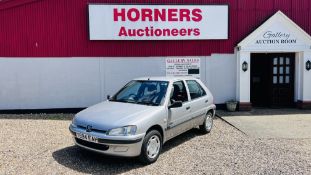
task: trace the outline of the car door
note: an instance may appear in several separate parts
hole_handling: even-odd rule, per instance
[[[197,80],[186,80],[187,89],[188,89],[190,97],[190,103],[189,101],[190,111],[190,115],[193,120],[193,125],[195,126],[202,123],[207,112],[207,107],[209,103],[209,99],[207,94],[206,91],[205,91]]]
[[[172,87],[173,89],[170,96],[170,103],[169,105],[173,103],[173,101],[182,101],[182,105],[181,107],[173,108],[168,109],[168,131],[167,135],[168,139],[169,139],[181,133],[186,130],[185,124],[191,119],[189,102],[187,90],[184,82],[182,81],[177,81],[175,82],[174,82]]]

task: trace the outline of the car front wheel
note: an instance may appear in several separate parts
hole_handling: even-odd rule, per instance
[[[208,112],[205,117],[204,123],[201,125],[200,124],[200,129],[202,132],[202,133],[206,134],[210,132],[212,130],[213,124],[213,116],[212,112]]]
[[[141,150],[141,153],[139,157],[140,161],[145,164],[150,164],[156,161],[158,158],[162,148],[162,137],[158,130],[153,130],[149,132],[148,132],[145,137],[143,143]]]

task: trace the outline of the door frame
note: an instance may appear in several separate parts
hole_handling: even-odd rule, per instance
[[[307,71],[305,68],[306,62],[311,59],[311,36],[300,27],[282,12],[278,11],[240,42],[236,46],[235,50],[237,61],[237,68],[236,77],[237,81],[236,88],[236,99],[239,103],[239,110],[251,110],[250,95],[250,67],[247,71],[242,70],[242,63],[250,64],[250,53],[268,53],[291,52],[295,53],[295,90],[294,100],[300,108],[311,108],[311,71]],[[267,36],[267,32],[275,34]]]
[[[267,100],[268,101],[264,104],[258,106],[275,108],[286,107],[294,107],[295,103],[295,95],[296,73],[296,53],[290,52],[282,52],[278,53],[274,52],[273,53],[251,53],[250,64],[250,73],[251,71],[250,77],[251,81],[250,82],[250,95],[252,98],[254,92],[252,78],[253,80],[253,67],[254,65],[252,59],[254,59],[255,58],[255,54],[263,54],[262,58],[256,58],[257,59],[265,59],[266,62],[267,60],[267,68],[268,74],[266,78],[268,82],[266,86]],[[274,72],[273,71],[274,64],[272,59],[276,57],[284,57],[284,58],[288,57],[291,59],[290,62],[290,79],[288,84],[286,84],[285,79],[286,75],[284,75],[283,84],[278,84],[275,86],[288,86],[288,87],[290,91],[288,95],[291,100],[288,104],[275,104],[274,105],[273,100],[274,91],[273,93],[274,84],[272,83],[274,75],[276,75],[278,78],[280,73],[278,68],[277,74],[272,73]],[[283,71],[285,72],[286,71],[285,66],[286,68],[285,58],[284,60],[284,67]],[[276,66],[279,67],[279,61]]]
[[[293,50],[286,51],[282,50],[273,51],[269,52],[265,51],[266,52],[260,51],[240,51],[242,50],[236,52],[237,58],[237,74],[236,95],[236,99],[239,103],[239,111],[248,111],[252,109],[252,106],[250,100],[250,88],[251,84],[250,80],[251,78],[250,73],[251,69],[250,65],[248,67],[248,70],[244,72],[242,69],[242,63],[246,62],[250,64],[251,58],[251,53],[282,53],[286,52],[291,53],[295,53],[295,61],[294,96],[294,103],[300,108],[306,108],[302,105],[307,101],[308,102],[307,98],[311,91],[307,90],[309,85],[308,76],[306,76],[309,72],[305,70],[305,63],[308,57],[311,57],[311,52],[307,52],[303,51],[296,52]]]

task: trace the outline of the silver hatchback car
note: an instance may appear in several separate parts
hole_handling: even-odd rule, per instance
[[[216,108],[213,102],[213,97],[209,90],[200,80],[192,78],[174,77],[149,77],[145,78],[140,78],[132,80],[113,96],[106,101],[90,107],[76,114],[69,128],[74,138],[76,145],[86,149],[110,155],[132,157],[138,156],[143,163],[148,164],[155,162],[159,156],[163,144],[170,139],[186,131],[198,126],[203,133],[208,133],[211,131]]]

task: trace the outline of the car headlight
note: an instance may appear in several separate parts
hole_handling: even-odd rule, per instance
[[[107,135],[112,136],[124,136],[135,135],[137,128],[136,126],[132,125],[128,126],[126,126],[118,128],[116,128],[112,129],[107,132]]]

